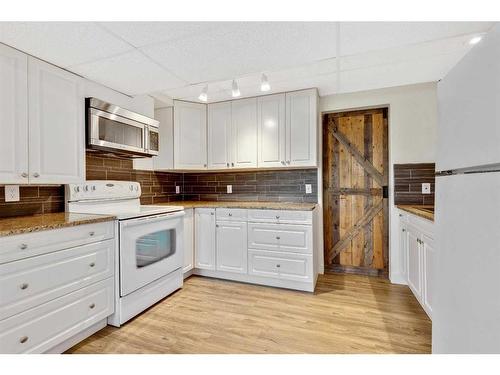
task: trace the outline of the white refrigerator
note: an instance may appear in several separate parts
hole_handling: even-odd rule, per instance
[[[435,219],[437,246],[437,264],[433,278],[435,285],[432,334],[433,353],[500,353],[500,30],[497,24],[438,84],[438,108],[439,114],[436,168],[439,174],[436,178],[436,212]]]

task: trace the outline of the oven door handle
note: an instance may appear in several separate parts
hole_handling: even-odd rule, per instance
[[[178,211],[169,213],[150,216],[142,217],[134,219],[121,221],[120,224],[124,227],[139,224],[141,224],[145,222],[150,223],[152,223],[164,220],[169,220],[182,217],[186,214],[185,213],[184,211]]]

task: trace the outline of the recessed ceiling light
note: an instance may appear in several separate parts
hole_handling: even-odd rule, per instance
[[[476,36],[474,37],[469,40],[469,44],[474,45],[478,43],[482,40],[482,36]]]
[[[198,98],[200,101],[207,102],[208,98],[208,85],[205,85],[202,90]]]
[[[237,82],[234,80],[233,79],[232,86],[232,97],[239,97],[241,95]]]
[[[270,86],[267,76],[264,74],[262,74],[261,79],[261,91],[265,92],[269,91],[271,87]]]

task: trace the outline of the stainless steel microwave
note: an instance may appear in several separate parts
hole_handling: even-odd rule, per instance
[[[105,151],[124,156],[133,157],[145,157],[158,155],[159,151],[159,123],[158,121],[145,116],[95,98],[86,98],[87,147],[90,149]]]

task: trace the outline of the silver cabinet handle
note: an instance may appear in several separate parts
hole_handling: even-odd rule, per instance
[[[278,240],[280,240],[280,237],[278,236],[275,238]]]
[[[232,217],[232,213],[229,213],[228,216]]]
[[[404,229],[402,229],[402,232],[406,232],[406,230]]]
[[[276,267],[279,268],[280,268],[280,264],[277,264]]]
[[[24,172],[20,175],[24,178],[27,178],[28,177],[28,173]]]
[[[204,164],[205,169],[207,166],[207,164]]]
[[[92,268],[95,266],[95,262],[92,262],[88,265]]]
[[[94,233],[96,232],[92,231],[90,233],[89,231],[89,236],[92,237],[96,234]]]
[[[89,306],[90,309],[94,309],[95,307],[95,303],[91,303]]]
[[[27,342],[29,338],[27,337],[29,336],[24,336],[20,338],[19,341],[19,342],[23,344]]]
[[[209,213],[213,216],[214,214],[214,212]]]
[[[24,250],[28,248],[28,245],[24,243],[22,244],[18,247],[22,250]]]
[[[229,167],[229,163],[226,163],[226,166]]]
[[[277,214],[276,219],[279,219],[281,217],[278,215]]]
[[[33,175],[33,177],[38,178],[40,176],[39,173],[35,172]]]
[[[231,166],[234,167],[234,162],[233,163],[232,161]]]
[[[219,228],[219,226],[220,225],[216,224],[216,227]]]
[[[20,289],[24,290],[28,288],[30,286],[28,285],[30,284],[24,283],[20,285]]]

